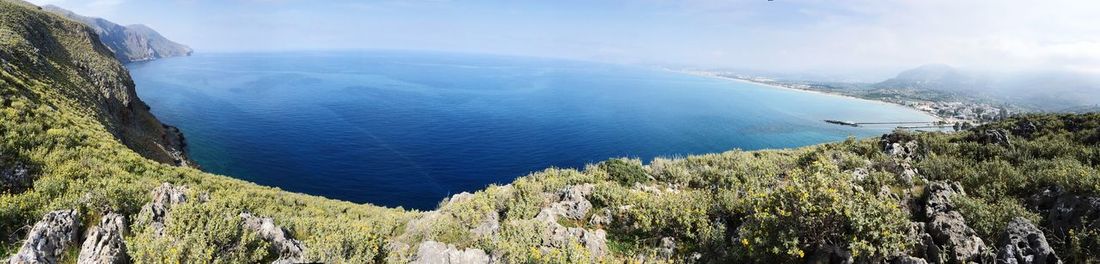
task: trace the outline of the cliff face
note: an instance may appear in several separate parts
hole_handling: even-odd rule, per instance
[[[83,16],[53,5],[45,5],[42,9],[82,23],[92,28],[107,48],[114,52],[116,58],[123,62],[129,62],[144,61],[168,57],[189,56],[194,51],[187,46],[169,40],[154,30],[144,25],[136,25],[122,26],[101,18]]]
[[[6,8],[4,16],[0,18],[0,57],[4,63],[4,71],[11,75],[31,80],[38,80],[56,88],[53,92],[60,93],[66,101],[57,103],[71,104],[83,109],[82,113],[93,117],[123,143],[147,158],[174,165],[192,165],[186,154],[184,139],[178,129],[162,124],[149,111],[149,107],[136,96],[134,84],[126,68],[112,56],[111,50],[101,42],[95,30],[79,23],[46,13],[26,3],[14,2],[5,2]]]

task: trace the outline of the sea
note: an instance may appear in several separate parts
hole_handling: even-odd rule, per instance
[[[200,53],[191,56],[128,64],[138,93],[162,122],[179,127],[187,138],[190,155],[204,170],[286,190],[361,203],[428,210],[450,195],[476,191],[492,184],[505,185],[516,178],[551,167],[583,169],[585,165],[617,157],[637,158],[646,163],[656,157],[673,157],[726,151],[797,147],[847,139],[879,136],[892,130],[892,126],[850,127],[824,123],[825,119],[857,121],[930,121],[935,117],[902,106],[846,97],[770,87],[751,83],[681,73],[650,67],[555,59],[456,53],[396,51],[342,51],[336,52]]]

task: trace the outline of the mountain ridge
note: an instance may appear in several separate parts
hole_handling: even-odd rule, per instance
[[[101,41],[114,53],[116,58],[125,63],[153,60],[162,58],[184,56],[189,56],[194,52],[190,47],[169,40],[148,26],[140,24],[136,24],[125,26],[114,23],[106,19],[95,17],[84,16],[54,5],[42,5],[43,10],[80,22],[93,28]]]

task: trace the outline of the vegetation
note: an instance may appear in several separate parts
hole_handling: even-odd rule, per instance
[[[134,227],[124,236],[134,262],[237,263],[268,262],[278,257],[255,232],[239,228],[241,211],[272,218],[305,246],[307,260],[337,263],[404,262],[414,259],[418,244],[428,240],[485,250],[507,262],[571,263],[598,260],[607,262],[656,261],[683,262],[797,262],[842,251],[861,261],[884,261],[908,252],[917,240],[910,236],[910,222],[924,220],[915,204],[929,181],[958,182],[967,192],[955,200],[959,211],[989,246],[1013,217],[1024,216],[1043,228],[1060,257],[1071,263],[1100,262],[1100,224],[1086,218],[1067,229],[1051,229],[1054,224],[1029,201],[1050,187],[1059,187],[1076,196],[1100,196],[1100,114],[1023,116],[957,133],[927,132],[895,135],[920,147],[904,161],[885,152],[879,139],[858,139],[788,150],[738,151],[649,161],[615,159],[580,169],[550,169],[444,202],[433,212],[420,212],[351,203],[291,193],[193,169],[162,164],[133,151],[113,130],[112,111],[102,111],[104,96],[92,85],[99,75],[126,76],[124,69],[112,66],[86,71],[68,61],[111,56],[102,52],[55,54],[59,50],[36,52],[42,42],[66,46],[95,47],[86,34],[66,35],[58,32],[80,32],[87,28],[15,2],[0,1],[0,70],[0,167],[19,162],[30,166],[34,184],[28,190],[0,189],[0,255],[12,255],[32,224],[48,211],[75,208],[85,215],[84,223],[96,223],[97,216],[112,212],[127,215]],[[165,182],[188,187],[188,197],[202,197],[174,207],[167,218],[163,237],[137,215],[151,201],[150,191]],[[558,218],[556,222],[541,221],[538,216],[553,204],[563,188],[591,184],[593,190],[585,196],[592,206],[580,219]],[[560,244],[546,242],[560,228],[607,231],[607,253],[598,254],[573,237]],[[908,162],[918,171],[916,178],[906,179],[896,170],[898,162]],[[492,232],[478,231],[485,223],[498,223]],[[1006,138],[991,138],[989,131],[1006,131]]]

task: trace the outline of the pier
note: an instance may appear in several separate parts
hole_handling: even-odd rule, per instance
[[[899,125],[898,128],[925,128],[942,127],[946,127],[951,126],[941,121],[904,121],[882,122],[855,122],[851,121],[831,120],[824,120],[826,123],[856,127],[867,125]]]

